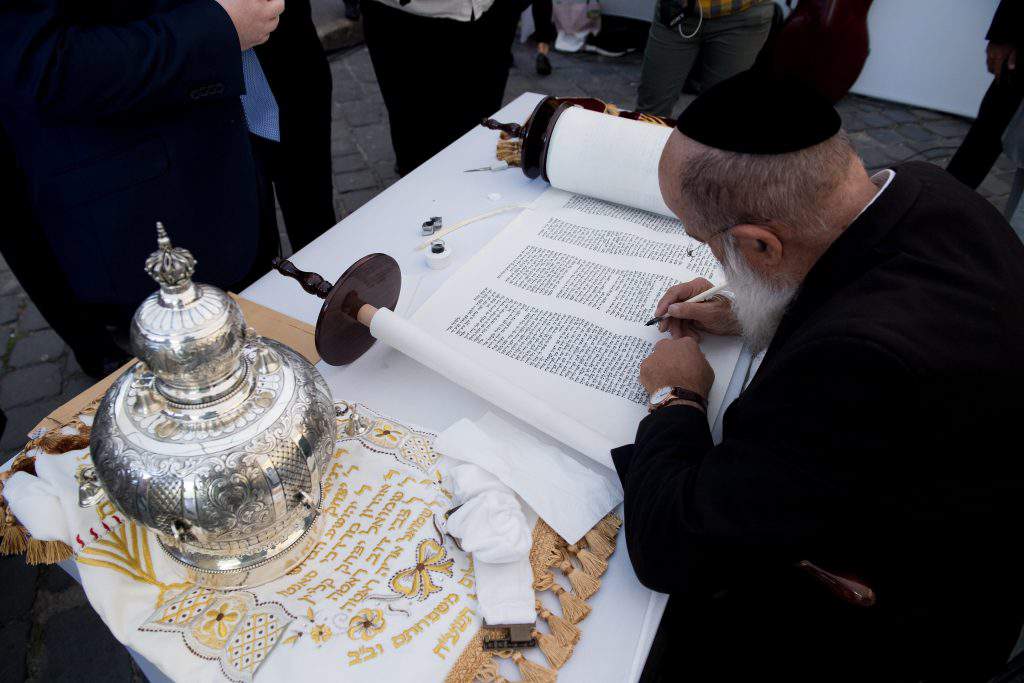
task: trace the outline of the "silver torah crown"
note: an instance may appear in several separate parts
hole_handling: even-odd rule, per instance
[[[238,304],[219,288],[191,282],[196,262],[188,250],[173,247],[162,225],[157,224],[158,248],[146,261],[146,270],[161,286],[139,306],[132,320],[131,344],[139,361],[120,376],[106,393],[97,411],[89,447],[98,480],[109,499],[126,517],[156,532],[162,547],[198,582],[214,587],[227,588],[256,585],[279,577],[304,559],[320,536],[321,479],[335,444],[335,416],[331,392],[317,370],[295,351],[248,328]]]

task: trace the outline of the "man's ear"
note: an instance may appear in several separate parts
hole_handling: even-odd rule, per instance
[[[728,232],[735,238],[736,247],[745,260],[756,270],[762,273],[769,273],[777,270],[783,260],[783,245],[775,232],[765,226],[754,224],[740,224],[732,227]]]

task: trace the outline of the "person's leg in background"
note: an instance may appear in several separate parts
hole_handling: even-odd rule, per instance
[[[448,118],[463,106],[463,102],[474,96],[476,85],[460,71],[476,62],[476,56],[462,44],[453,44],[453,25],[461,22],[417,16],[385,5],[374,0],[365,0],[362,4],[363,34],[387,110],[392,143],[396,157],[396,170],[401,176],[409,173],[446,145]],[[441,97],[441,87],[448,81],[455,81],[463,86],[457,102]],[[459,70],[458,77],[453,74],[452,69]]]
[[[960,146],[950,161],[946,170],[967,186],[976,189],[984,179],[1003,150],[1002,137],[1005,129],[1024,98],[1024,80],[1013,71],[1005,70],[1001,77],[993,80],[981,102],[977,116]]]
[[[659,17],[661,3],[658,4],[644,55],[638,91],[637,111],[670,118],[688,76],[696,61],[701,50],[704,28],[697,17],[689,17],[674,28],[670,28],[662,22],[671,19]]]
[[[510,65],[510,49],[522,4],[514,0],[498,0],[478,19],[468,22],[420,17],[368,0],[363,5],[364,35],[388,112],[397,169],[404,176],[468,131],[500,107]],[[429,37],[429,46],[420,50],[424,37]]]
[[[478,57],[468,67],[469,82],[476,84],[474,88],[475,96],[465,101],[463,108],[453,120],[448,132],[451,142],[479,125],[483,119],[492,115],[501,107],[511,65],[510,54],[522,5],[518,0],[495,0],[492,6],[477,20],[463,25],[468,44],[473,46],[473,54]],[[455,99],[464,86],[453,79],[448,85],[450,98]]]
[[[745,10],[705,21],[704,28],[705,32],[702,53],[701,88],[706,89],[721,81],[748,69],[753,65],[770,32],[774,10],[774,2],[762,2]]]
[[[286,80],[275,93],[279,93],[281,143],[272,177],[286,230],[293,251],[298,251],[337,223],[333,199],[333,177],[331,151],[332,101],[333,82],[329,64],[311,19],[294,23],[288,46],[290,53],[289,65],[303,74],[302,78]]]
[[[544,76],[551,74],[552,68],[548,56],[551,47],[557,36],[557,30],[552,19],[552,11],[553,7],[552,0],[534,0],[531,8],[535,29],[532,37],[537,43],[537,52],[535,68],[538,74]]]

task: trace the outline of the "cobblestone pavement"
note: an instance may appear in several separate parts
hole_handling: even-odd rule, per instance
[[[58,568],[28,568],[19,557],[0,558],[0,580],[6,597],[0,604],[0,681],[28,679],[52,681],[89,680],[126,681],[141,678],[124,649],[117,644],[85,601],[81,589]],[[52,331],[0,259],[0,391],[0,404],[10,421],[0,443],[0,453],[6,459],[24,443],[24,434],[50,411],[91,385],[59,337]],[[335,204],[340,218],[354,211],[397,179],[383,103],[366,49],[359,47],[330,57],[334,83],[334,125],[331,144],[334,163]],[[966,132],[969,123],[957,117],[851,95],[839,104],[844,124],[867,166],[876,170],[916,154],[944,166]],[[506,102],[527,91],[598,97],[628,109],[634,105],[641,56],[631,55],[617,60],[599,57],[552,54],[554,73],[543,79],[533,72],[533,54],[529,46],[514,46],[515,63],[506,91]],[[980,188],[980,193],[1002,209],[1012,178],[1013,166],[1003,157]]]

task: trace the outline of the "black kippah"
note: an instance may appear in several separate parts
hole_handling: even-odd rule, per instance
[[[795,152],[823,142],[837,133],[841,125],[840,116],[829,101],[809,87],[796,81],[775,79],[761,71],[749,70],[716,84],[696,98],[683,112],[677,122],[677,129],[689,138],[712,148],[738,153],[766,155]]]

